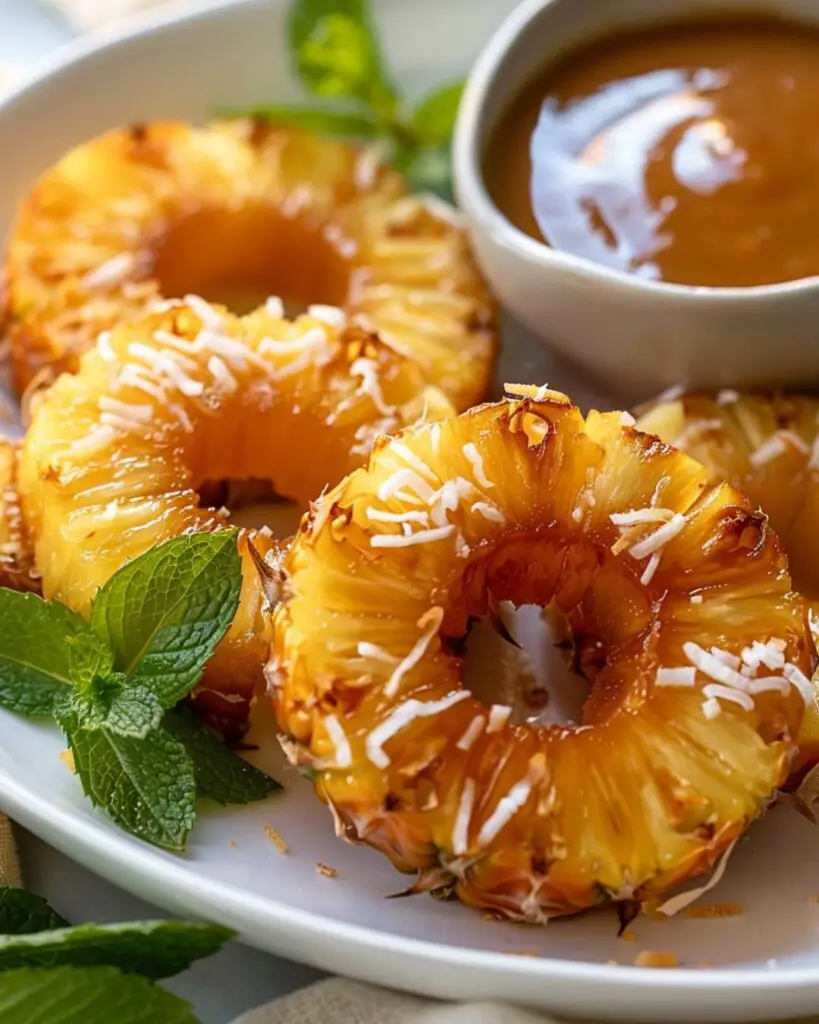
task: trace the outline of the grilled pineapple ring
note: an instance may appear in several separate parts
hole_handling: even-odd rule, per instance
[[[564,395],[516,387],[520,399],[480,407],[446,422],[411,429],[377,446],[368,462],[329,493],[305,521],[284,560],[284,597],[274,613],[274,655],[266,671],[292,759],[313,764],[318,794],[332,806],[340,834],[378,848],[401,870],[422,872],[416,888],[450,885],[464,902],[521,920],[540,921],[614,899],[647,899],[709,868],[761,811],[787,772],[805,705],[808,636],[802,605],[791,593],[785,559],[764,517],[728,484],[708,488],[705,470],[691,458],[621,423],[620,413],[582,415]],[[500,706],[489,710],[461,685],[460,645],[471,617],[484,615],[492,598],[545,605],[553,599],[581,634],[598,638],[606,657],[584,708],[582,727],[515,725]]]
[[[741,394],[731,389],[714,394],[687,393],[659,403],[645,412],[637,425],[694,456],[705,466],[711,480],[726,480],[743,491],[765,512],[789,557],[789,566],[795,586],[806,599],[810,609],[814,639],[819,638],[819,547],[816,542],[819,519],[819,397],[801,394]],[[816,697],[812,702],[799,735],[800,756],[795,764],[796,770],[819,761],[819,710]]]
[[[240,319],[191,296],[188,300],[101,336],[96,347],[83,356],[77,375],[62,375],[38,403],[20,455],[19,488],[45,595],[85,613],[96,591],[121,565],[160,542],[185,532],[214,530],[228,525],[225,513],[202,507],[198,490],[204,481],[259,479],[268,481],[278,493],[306,504],[327,485],[362,463],[377,433],[406,425],[423,413],[444,415],[452,410],[442,393],[427,386],[418,367],[358,328],[336,328],[306,315],[291,323],[263,309]],[[240,537],[245,582],[238,614],[208,668],[198,696],[212,717],[243,721],[268,653],[269,635],[262,588],[245,535]],[[253,543],[263,556],[275,557],[277,546],[271,538],[256,533]]]
[[[322,302],[339,306],[405,356],[412,357],[460,409],[483,398],[496,343],[495,310],[462,233],[445,203],[407,195],[402,177],[379,166],[372,150],[363,151],[291,128],[272,127],[249,121],[230,121],[199,129],[180,122],[159,122],[111,132],[68,153],[45,174],[21,206],[7,252],[9,334],[16,386],[20,392],[37,376],[76,369],[80,355],[92,345],[98,333],[142,313],[160,297],[225,290],[283,294],[304,304]]]

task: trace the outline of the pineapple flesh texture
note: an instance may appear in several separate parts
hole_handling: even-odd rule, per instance
[[[444,203],[408,195],[402,177],[378,165],[375,150],[362,150],[291,128],[239,119],[199,128],[180,122],[155,122],[114,131],[72,150],[46,173],[20,207],[7,249],[8,329],[16,387],[20,393],[34,380],[73,370],[99,333],[140,315],[162,297],[248,295],[282,295],[296,304],[321,303],[337,305],[400,352],[418,362],[430,382],[440,387],[460,409],[484,397],[496,343],[496,311],[460,228]]]
[[[85,615],[96,591],[119,567],[156,544],[187,532],[216,530],[230,525],[225,512],[202,506],[198,491],[204,480],[267,480],[277,493],[303,505],[363,461],[378,431],[398,429],[423,415],[447,415],[452,408],[440,392],[427,386],[419,368],[358,328],[336,328],[307,315],[291,323],[262,309],[241,319],[197,299],[116,329],[83,357],[76,375],[63,374],[38,402],[21,451],[19,489],[46,598],[56,598]],[[244,578],[240,607],[231,628],[208,667],[196,697],[211,719],[244,723],[267,656],[270,632],[262,585],[248,546],[249,540],[274,569],[282,547],[269,536],[241,533],[239,543]]]
[[[535,923],[613,900],[647,900],[711,868],[766,805],[788,770],[804,708],[810,644],[803,607],[794,596],[778,539],[745,496],[726,484],[711,487],[699,462],[621,423],[620,413],[582,415],[562,394],[518,387],[517,400],[479,407],[444,423],[410,429],[376,447],[368,463],[325,496],[305,521],[284,560],[284,598],[274,613],[274,648],[267,674],[292,759],[314,766],[317,792],[332,808],[340,836],[381,849],[401,871],[420,873],[414,890],[448,886],[467,904]],[[500,708],[491,712],[461,686],[461,643],[471,621],[497,600],[558,606],[579,635],[600,639],[606,658],[595,675],[580,727],[519,725]],[[693,665],[686,651],[712,652],[736,667],[745,647],[774,640],[802,685],[801,689],[763,667],[759,694],[739,696]],[[638,546],[662,527],[667,529],[655,561]],[[657,670],[687,667],[683,684],[661,686]],[[658,518],[618,527],[618,517],[637,510]]]
[[[819,512],[819,399],[810,395],[770,393],[739,393],[728,389],[716,394],[689,393],[646,410],[637,425],[695,457],[704,465],[712,482],[725,480],[744,492],[768,517],[787,554],[794,585],[807,601],[814,640],[819,636],[819,552],[815,543]],[[819,692],[808,709],[799,737],[800,752],[793,766],[794,779],[819,761]]]
[[[39,576],[34,567],[32,553],[28,535],[23,519],[17,487],[17,472],[19,449],[16,443],[0,438],[0,586],[23,591],[38,591],[40,585]]]

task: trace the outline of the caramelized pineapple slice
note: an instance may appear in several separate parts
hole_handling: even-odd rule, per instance
[[[179,122],[156,122],[114,131],[74,149],[47,171],[20,207],[7,251],[11,354],[18,391],[39,375],[74,369],[100,332],[140,315],[160,298],[195,292],[216,297],[279,294],[296,303],[341,305],[351,318],[421,365],[428,381],[440,387],[460,409],[484,396],[496,341],[495,309],[452,211],[438,200],[408,196],[403,178],[379,165],[375,150],[360,150],[289,127],[274,127],[250,121],[231,121],[198,128]]]
[[[368,462],[328,493],[305,520],[284,561],[284,599],[274,613],[274,648],[267,674],[290,755],[313,766],[318,794],[332,807],[340,835],[380,848],[400,870],[421,872],[415,889],[450,887],[465,903],[536,923],[612,900],[647,900],[712,867],[765,806],[787,773],[810,687],[811,647],[802,604],[792,593],[784,555],[766,520],[741,493],[726,484],[710,487],[705,469],[688,456],[625,425],[619,413],[581,415],[564,395],[518,386],[514,400],[483,406],[440,424],[411,428],[377,446]],[[558,606],[578,635],[598,641],[603,655],[579,727],[516,723],[508,707],[486,707],[462,685],[461,645],[471,622],[498,601]]]
[[[202,506],[199,490],[207,480],[265,480],[280,494],[303,505],[364,461],[376,436],[427,416],[447,415],[452,408],[440,392],[427,386],[419,368],[361,329],[336,326],[306,315],[291,323],[265,308],[240,319],[192,297],[102,337],[82,359],[77,375],[62,375],[37,404],[22,450],[18,485],[45,594],[85,614],[96,591],[120,566],[158,543],[186,532],[215,530],[228,526],[227,511]],[[245,571],[240,611],[206,674],[198,695],[213,719],[234,719],[243,724],[266,657],[270,636],[263,590],[248,542],[252,541],[262,557],[275,564],[279,546],[268,535],[242,533],[239,543]]]

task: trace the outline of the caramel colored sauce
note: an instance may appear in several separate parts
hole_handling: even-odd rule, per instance
[[[819,29],[751,16],[663,25],[603,39],[571,53],[549,67],[513,101],[488,143],[484,172],[489,191],[498,208],[521,230],[550,246],[647,279],[714,287],[770,284],[819,274]]]

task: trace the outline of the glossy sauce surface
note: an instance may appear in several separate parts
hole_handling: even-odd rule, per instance
[[[556,248],[647,279],[706,286],[745,286],[775,283],[819,274],[819,30],[772,19],[752,17],[671,24],[606,38],[569,54],[532,82],[510,106],[488,143],[484,175],[493,201],[510,220],[528,234]]]

